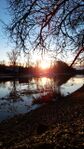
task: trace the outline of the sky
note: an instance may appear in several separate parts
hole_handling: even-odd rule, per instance
[[[12,50],[13,48],[13,43],[11,44],[10,40],[8,38],[7,34],[5,30],[2,22],[5,22],[5,24],[8,24],[10,20],[10,17],[7,9],[8,7],[7,0],[0,0],[0,61],[1,63],[4,59],[6,63],[8,60],[7,52]],[[39,59],[37,60],[41,59],[40,58],[38,54],[37,56],[35,52],[33,55],[35,56],[33,56],[33,60]],[[46,63],[49,61],[49,57],[47,61],[47,56],[45,56],[46,58],[44,59],[46,59],[45,63]]]
[[[8,23],[10,19],[7,9],[8,5],[7,6],[7,1],[5,0],[0,0],[0,61],[7,60],[7,53],[10,49],[9,43],[8,40],[7,34],[4,28],[4,26],[2,22],[5,22],[6,25]]]
[[[7,54],[7,52],[11,51],[13,48],[13,42],[12,45],[9,38],[8,40],[8,36],[4,28],[5,27],[2,22],[5,22],[3,23],[8,24],[10,20],[10,16],[8,10],[7,11],[8,5],[7,0],[0,0],[0,63],[3,63],[3,61],[8,62],[9,60]],[[36,59],[40,60],[38,57],[40,56],[34,53],[35,56],[33,58],[36,62]],[[23,55],[21,58],[22,58],[22,61],[25,61],[23,59]]]
[[[7,34],[5,30],[2,22],[5,22],[5,24],[8,24],[10,20],[10,17],[8,13],[7,6],[8,8],[7,0],[0,0],[0,63],[4,63],[2,62],[4,61],[8,63],[9,59],[8,60],[7,52],[11,51],[13,48],[12,44],[14,43],[11,44],[10,40],[8,38]],[[32,57],[33,61],[38,61],[36,60],[40,61],[41,59],[41,54],[39,53],[40,54],[36,54],[35,51]],[[46,59],[44,63],[46,63],[46,66],[49,61],[49,59],[46,55],[44,59]],[[21,61],[24,61],[23,55],[21,58]],[[27,57],[28,56],[24,57],[27,58]],[[25,61],[26,63],[26,60]]]

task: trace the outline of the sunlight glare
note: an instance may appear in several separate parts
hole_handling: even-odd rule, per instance
[[[45,86],[47,85],[50,86],[49,84],[51,84],[51,79],[44,77],[43,77],[39,79],[39,85],[44,87]]]
[[[51,65],[47,62],[43,61],[43,63],[42,61],[40,65],[41,69],[48,69],[50,66]]]

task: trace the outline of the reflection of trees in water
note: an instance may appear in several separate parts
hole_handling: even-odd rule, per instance
[[[13,98],[14,100],[18,100],[16,99],[21,98],[20,95],[22,94],[26,95],[30,94],[29,95],[34,93],[38,93],[47,92],[47,91],[50,92],[54,91],[55,93],[55,91],[59,93],[60,91],[60,87],[63,83],[67,83],[65,82],[71,77],[68,75],[63,76],[65,75],[62,76],[62,74],[59,78],[58,76],[54,78],[45,78],[47,77],[39,78],[30,78],[20,79],[19,82],[15,80],[11,81],[10,83],[10,87],[9,89],[11,90],[9,96],[9,98]],[[26,84],[26,88],[25,89],[21,89],[17,90],[17,88],[18,84],[20,88],[22,86],[24,87]]]
[[[45,92],[54,90],[53,89],[53,79],[51,78],[41,77],[43,78],[39,78],[35,79],[36,89],[40,91],[41,92]]]
[[[10,88],[9,89],[11,90],[8,96],[7,97],[8,99],[12,99],[13,102],[17,101],[17,99],[21,99],[19,92],[17,90],[17,82],[18,81],[14,80],[10,82]]]
[[[35,90],[35,85],[36,85],[33,78],[22,78],[19,80],[19,84],[21,88],[19,91],[20,95],[26,95],[27,96],[38,92]]]
[[[50,90],[55,92],[55,91],[59,93],[60,90],[60,86],[68,81],[68,79],[72,76],[66,75],[57,75],[56,77],[52,78],[48,79],[50,78],[48,78],[46,83],[44,87],[45,89],[48,88]]]
[[[22,96],[27,96],[27,98],[30,94],[34,94],[33,93],[30,89],[31,89],[31,84],[30,86],[31,82],[31,79],[23,79],[19,81],[15,80],[10,81],[10,85],[8,86],[9,92],[10,90],[9,94],[4,97],[2,101],[3,102],[0,107],[1,111],[3,111],[3,110],[8,112],[19,113],[17,112],[21,111],[21,109],[18,109],[23,106],[22,110],[23,109],[24,109],[24,108],[29,110],[30,107],[29,106],[28,104],[27,106],[28,102],[26,105],[25,101],[24,103],[22,102],[26,99]],[[24,91],[24,87],[26,84],[26,88]]]
[[[64,84],[70,79],[71,75],[64,74],[66,75],[60,75],[58,76],[53,79],[54,85],[54,91],[58,91],[56,92],[60,93],[60,88],[62,84]]]
[[[6,97],[4,97],[0,104],[0,108],[3,112],[3,110],[15,113],[18,111],[18,107],[20,103],[19,103],[20,101],[24,101],[25,100],[23,96],[25,96],[29,98],[30,96],[31,95],[32,95],[32,99],[34,95],[38,95],[40,96],[40,100],[38,98],[38,102],[34,103],[32,100],[32,103],[36,104],[41,103],[41,101],[44,102],[44,98],[46,98],[46,101],[52,101],[52,98],[56,98],[59,97],[60,99],[60,85],[61,85],[66,82],[69,78],[69,76],[59,76],[61,77],[49,78],[35,78],[27,79],[29,78],[20,80],[19,81],[15,80],[10,81],[8,84],[4,82],[2,85],[4,85],[8,87],[10,92],[9,93]],[[46,97],[43,97],[44,93],[49,94]],[[21,103],[24,107],[25,106],[24,103]],[[25,86],[26,88],[23,87]],[[27,105],[28,107],[28,102]]]
[[[7,82],[0,82],[0,87],[5,88],[6,88]]]
[[[21,79],[18,81],[14,79],[15,80],[10,81],[8,87],[10,92],[7,96],[6,99],[9,98],[7,99],[12,99],[14,101],[18,100],[16,99],[21,99],[21,94],[28,95],[36,93],[50,92],[54,92],[52,91],[59,93],[60,93],[60,87],[62,84],[67,82],[67,80],[71,77],[68,75],[63,75],[59,76],[58,78],[58,76],[54,78],[45,78],[47,77],[39,78],[33,78]],[[7,82],[3,82],[5,83],[0,83],[0,86],[6,87],[7,83],[6,85]],[[26,85],[26,87],[24,90],[24,86]],[[23,87],[23,89],[20,88]],[[19,84],[19,89],[18,87]]]
[[[52,89],[52,79],[49,79],[49,78],[32,78],[32,80],[29,79],[29,80],[27,80],[27,82],[24,82],[26,86],[27,85],[26,89],[22,90],[22,92],[21,93],[29,95],[28,94],[44,93],[43,92],[50,91]],[[20,83],[22,83],[20,82]],[[24,84],[23,85],[24,85]]]
[[[63,96],[61,94],[60,87],[61,85],[67,82],[70,77],[69,75],[63,76],[65,75],[61,76],[61,74],[58,78],[58,76],[54,78],[52,78],[49,80],[47,81],[50,81],[45,83],[48,83],[43,86],[44,88],[43,87],[44,91],[44,92],[48,93],[43,95],[44,94],[40,94],[40,96],[38,97],[33,97],[33,104],[40,104],[44,103],[51,102],[54,100],[61,99],[59,98]],[[47,89],[49,90],[46,90]]]
[[[18,93],[17,88],[17,81],[15,80],[13,80],[9,82],[9,85],[8,82],[6,82],[2,83],[6,86],[4,87],[8,87],[9,93],[10,94],[8,94],[4,97],[1,99],[0,108],[1,109],[3,109],[1,111],[11,112],[16,113],[17,109],[17,106],[14,105],[15,102],[17,102],[17,100],[21,100],[20,94]]]
[[[39,78],[37,78],[35,79],[36,85],[37,90],[39,90]]]

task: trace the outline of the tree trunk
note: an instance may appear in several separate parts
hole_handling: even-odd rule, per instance
[[[78,52],[75,57],[70,66],[71,68],[72,66],[75,62],[79,56],[82,51],[84,52],[84,47],[82,47]]]

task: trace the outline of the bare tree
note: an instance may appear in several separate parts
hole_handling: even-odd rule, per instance
[[[54,45],[56,42],[56,46],[58,46],[62,49],[61,52],[65,49],[73,49],[77,51],[78,50],[81,52],[84,48],[84,22],[84,0],[37,0],[9,0],[10,11],[12,15],[12,19],[11,23],[8,28],[9,32],[10,30],[10,35],[14,40],[15,41],[17,46],[24,49],[28,49],[28,46],[30,49],[30,47],[34,49],[40,48],[45,49],[49,49],[50,42],[51,44],[50,49],[53,43]],[[77,58],[79,56],[76,56],[76,60]],[[79,50],[81,48],[82,50]]]
[[[31,52],[30,54],[29,50],[27,54],[24,54],[25,61],[26,67],[30,67],[31,65],[31,58],[32,60],[31,56]]]
[[[20,54],[16,49],[14,49],[9,52],[7,52],[8,57],[11,65],[15,67],[17,64],[18,56],[19,58]]]

